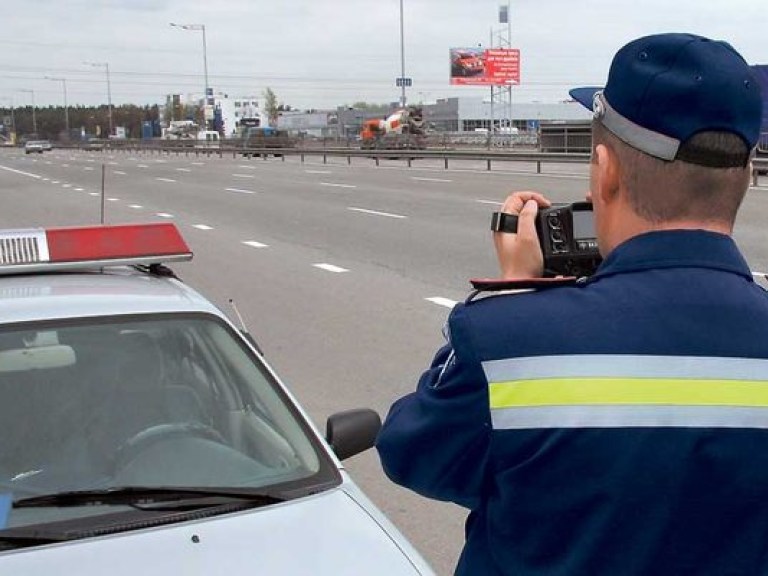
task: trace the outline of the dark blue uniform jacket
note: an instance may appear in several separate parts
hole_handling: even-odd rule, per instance
[[[488,296],[454,307],[447,324],[448,342],[421,378],[416,391],[393,404],[376,444],[385,470],[392,480],[430,498],[455,502],[471,510],[457,574],[474,576],[721,575],[768,575],[768,299],[730,237],[709,232],[679,230],[643,234],[617,246],[587,283],[533,292]]]

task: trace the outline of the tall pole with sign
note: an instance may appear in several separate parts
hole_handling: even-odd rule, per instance
[[[499,5],[499,24],[506,24],[506,36],[502,33],[499,34],[500,45],[505,48],[510,49],[512,44],[511,31],[510,2],[508,1],[506,5]],[[512,92],[512,83],[509,83],[506,87],[498,89],[500,93],[504,92],[508,102],[508,126],[510,141],[513,130]]]
[[[406,103],[406,89],[405,66],[404,34],[403,0],[400,0],[400,37],[401,59],[401,75],[399,82],[401,85],[401,106],[405,109]]]
[[[509,118],[510,138],[510,142],[512,141],[513,123],[512,96],[512,83],[509,86]],[[510,5],[508,2],[506,11],[508,47],[511,48],[512,44],[511,30]]]

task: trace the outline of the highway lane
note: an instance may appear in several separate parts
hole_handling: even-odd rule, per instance
[[[318,159],[302,164],[296,159],[249,160],[56,151],[30,158],[14,150],[0,153],[0,181],[4,200],[0,227],[76,224],[99,221],[101,166],[105,165],[107,222],[174,219],[196,253],[193,262],[174,266],[179,275],[231,313],[232,298],[266,355],[321,429],[329,413],[354,406],[370,406],[384,414],[393,399],[410,390],[442,340],[440,330],[451,304],[467,295],[467,277],[495,275],[495,262],[488,229],[489,214],[511,189],[540,189],[557,201],[580,200],[587,186],[586,166],[572,165],[557,174],[538,176],[525,170],[485,171],[482,163],[446,171],[439,167],[404,168],[404,163],[347,163],[342,158],[325,165]],[[389,515],[443,575],[451,573],[462,543],[464,512],[450,504],[430,502],[391,485],[383,476],[373,451],[348,460],[347,466],[369,495]],[[766,188],[750,190],[736,233],[753,267],[768,268],[762,226],[768,213],[765,203]]]

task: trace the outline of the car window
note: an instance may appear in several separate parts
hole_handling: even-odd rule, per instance
[[[0,331],[0,435],[5,445],[0,457],[0,491],[10,492],[17,498],[38,494],[129,485],[262,488],[286,485],[295,488],[328,482],[334,468],[317,445],[262,363],[225,324],[212,316],[175,314],[136,319],[111,319],[107,321],[28,325]]]

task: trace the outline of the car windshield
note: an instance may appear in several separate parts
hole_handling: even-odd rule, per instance
[[[220,320],[210,315],[168,315],[38,324],[0,330],[0,433],[4,443],[0,456],[0,492],[12,493],[14,501],[41,494],[138,486],[252,489],[256,492],[299,494],[337,483],[336,472],[269,373],[257,356]],[[8,527],[40,521],[40,511],[13,510]]]

